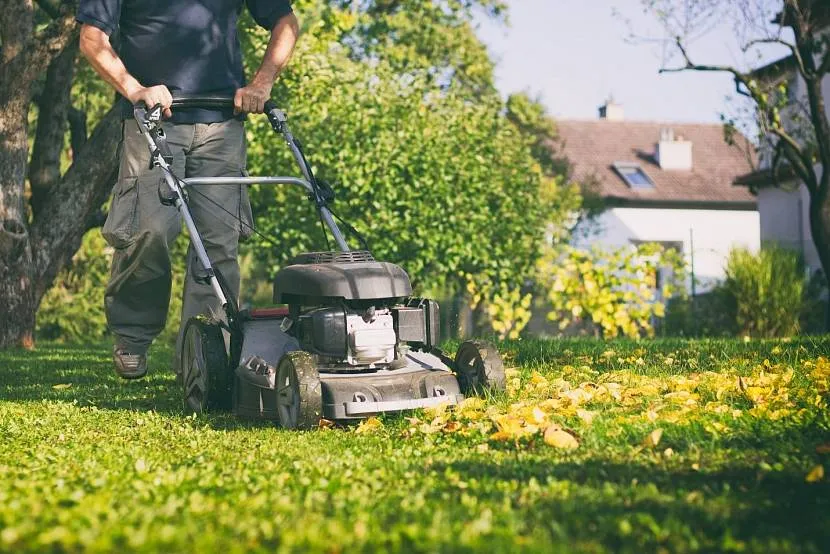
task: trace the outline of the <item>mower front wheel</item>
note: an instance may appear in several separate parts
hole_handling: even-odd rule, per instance
[[[312,429],[318,427],[322,417],[322,388],[318,371],[315,365],[314,357],[306,351],[293,351],[284,355],[278,364],[276,380],[277,406],[277,413],[279,425],[287,429]]]
[[[481,394],[487,391],[505,391],[505,374],[503,362],[495,347],[485,341],[466,341],[460,346],[455,359],[456,373],[461,391],[465,396],[473,394]]]
[[[183,337],[181,357],[182,378],[184,387],[184,404],[187,411],[201,413],[211,410],[229,410],[231,399],[231,378],[222,330],[217,322],[207,320],[201,317],[194,317],[187,322]]]

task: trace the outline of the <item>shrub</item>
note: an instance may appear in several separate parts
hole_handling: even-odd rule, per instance
[[[719,290],[724,296],[724,309],[733,321],[739,334],[760,337],[790,336],[799,333],[799,319],[804,309],[807,289],[807,278],[803,262],[798,253],[776,246],[769,245],[754,253],[744,248],[734,248],[728,256],[725,271],[726,277]]]
[[[593,328],[596,333],[608,338],[622,335],[633,338],[654,334],[653,321],[665,315],[665,300],[678,293],[684,294],[685,269],[683,259],[675,250],[665,249],[657,244],[640,244],[611,250],[594,245],[589,251],[568,246],[549,250],[539,264],[539,284],[546,289],[547,305],[552,308],[547,318],[558,323],[560,330]],[[669,276],[658,283],[661,274]]]

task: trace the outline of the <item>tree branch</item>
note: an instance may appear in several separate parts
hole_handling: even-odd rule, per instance
[[[803,75],[807,76],[807,70],[805,66],[803,58],[796,45],[779,38],[762,38],[752,40],[743,46],[741,50],[745,53],[750,48],[759,44],[777,44],[785,46],[791,51],[792,55],[796,62],[799,72]]]
[[[32,194],[30,203],[35,217],[39,214],[44,199],[48,197],[50,188],[60,179],[61,154],[64,149],[64,139],[70,101],[70,95],[74,73],[74,68],[78,47],[77,42],[72,42],[56,57],[52,61],[48,68],[43,89],[38,99],[39,110],[35,140],[33,144],[31,162],[29,168],[29,176]]]
[[[53,59],[72,41],[77,41],[79,32],[75,20],[75,1],[62,4],[60,15],[42,30],[34,35],[31,42],[32,51],[29,58],[29,63],[23,78],[32,80],[44,67],[48,67]]]
[[[680,72],[689,70],[715,72],[725,72],[730,73],[739,81],[745,85],[747,81],[747,75],[743,74],[733,67],[729,66],[713,65],[702,65],[693,63],[683,45],[680,37],[675,37],[675,44],[682,55],[686,65],[675,68],[660,68],[659,73],[663,73]],[[741,93],[745,95],[746,93]]]
[[[53,186],[40,214],[33,222],[31,232],[37,287],[36,295],[38,300],[51,284],[57,273],[76,251],[90,218],[104,202],[114,183],[118,168],[116,147],[121,137],[121,122],[119,108],[113,107],[95,128],[94,132],[76,155],[75,161],[60,181]],[[76,225],[81,220],[84,225]]]
[[[61,2],[58,0],[36,0],[37,5],[48,15],[53,19],[57,19],[61,14]]]
[[[818,181],[811,161],[796,140],[781,128],[771,128],[770,132],[779,138],[779,142],[776,145],[776,149],[781,149],[781,153],[786,157],[795,172],[803,181],[811,194],[817,189]]]

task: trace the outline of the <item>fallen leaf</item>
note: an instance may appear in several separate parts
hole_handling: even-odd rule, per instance
[[[659,443],[661,439],[663,431],[661,428],[657,428],[647,435],[643,441],[643,446],[650,447],[656,447]]]
[[[355,430],[355,433],[360,434],[369,433],[379,429],[383,427],[383,423],[379,419],[375,417],[371,417],[367,419],[362,421]]]
[[[319,427],[322,429],[331,428],[335,426],[335,422],[332,420],[327,419],[323,418],[324,419],[321,419],[319,423]]]
[[[575,414],[586,423],[591,424],[596,415],[596,412],[582,409],[578,409]]]
[[[532,410],[532,418],[535,423],[540,424],[544,422],[547,416],[544,411],[543,411],[538,407],[534,407]]]
[[[446,423],[443,428],[444,431],[450,433],[458,431],[463,426],[457,421],[451,421],[447,423]]]
[[[138,458],[140,459],[137,459],[134,465],[136,472],[141,473],[145,472],[147,468],[146,463],[143,458]]]
[[[489,439],[495,441],[499,441],[501,442],[509,440],[511,438],[510,434],[504,431],[498,431],[490,435]]]
[[[830,443],[823,443],[825,444],[817,445],[815,449],[816,453],[822,454],[826,454],[830,453]]]
[[[824,476],[824,470],[823,465],[817,465],[812,468],[805,478],[805,482],[812,483],[817,482],[823,480]]]
[[[62,383],[60,384],[56,384],[52,386],[53,389],[58,390],[63,390],[68,389],[73,385],[70,383]]]
[[[544,442],[550,446],[565,449],[573,449],[578,448],[579,444],[576,438],[568,432],[563,430],[557,425],[553,425],[548,427],[544,434]]]

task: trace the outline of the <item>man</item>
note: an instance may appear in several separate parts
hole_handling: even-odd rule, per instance
[[[174,157],[171,168],[178,177],[217,176],[240,176],[246,169],[246,149],[243,125],[244,113],[262,113],[275,80],[291,56],[300,29],[289,0],[244,0],[255,21],[272,32],[262,63],[249,83],[245,84],[240,47],[236,27],[243,0],[81,0],[76,19],[82,23],[80,49],[100,76],[119,92],[124,123],[118,180],[103,235],[115,251],[110,280],[105,293],[105,306],[108,324],[115,337],[113,356],[116,373],[126,379],[142,378],[147,372],[146,350],[165,325],[171,289],[170,247],[181,229],[180,217],[175,207],[162,206],[158,198],[159,171],[149,169],[150,152],[133,119],[133,105],[141,101],[149,107],[161,104],[166,118],[163,126]],[[189,194],[189,205],[211,260],[227,280],[234,296],[239,295],[238,241],[250,222],[250,207],[245,187],[203,186]],[[191,247],[188,252],[182,312],[182,325],[193,315],[222,312],[209,286],[198,278],[203,269]],[[171,110],[172,93],[234,96],[234,110]],[[120,44],[117,54],[109,39],[117,31]]]

